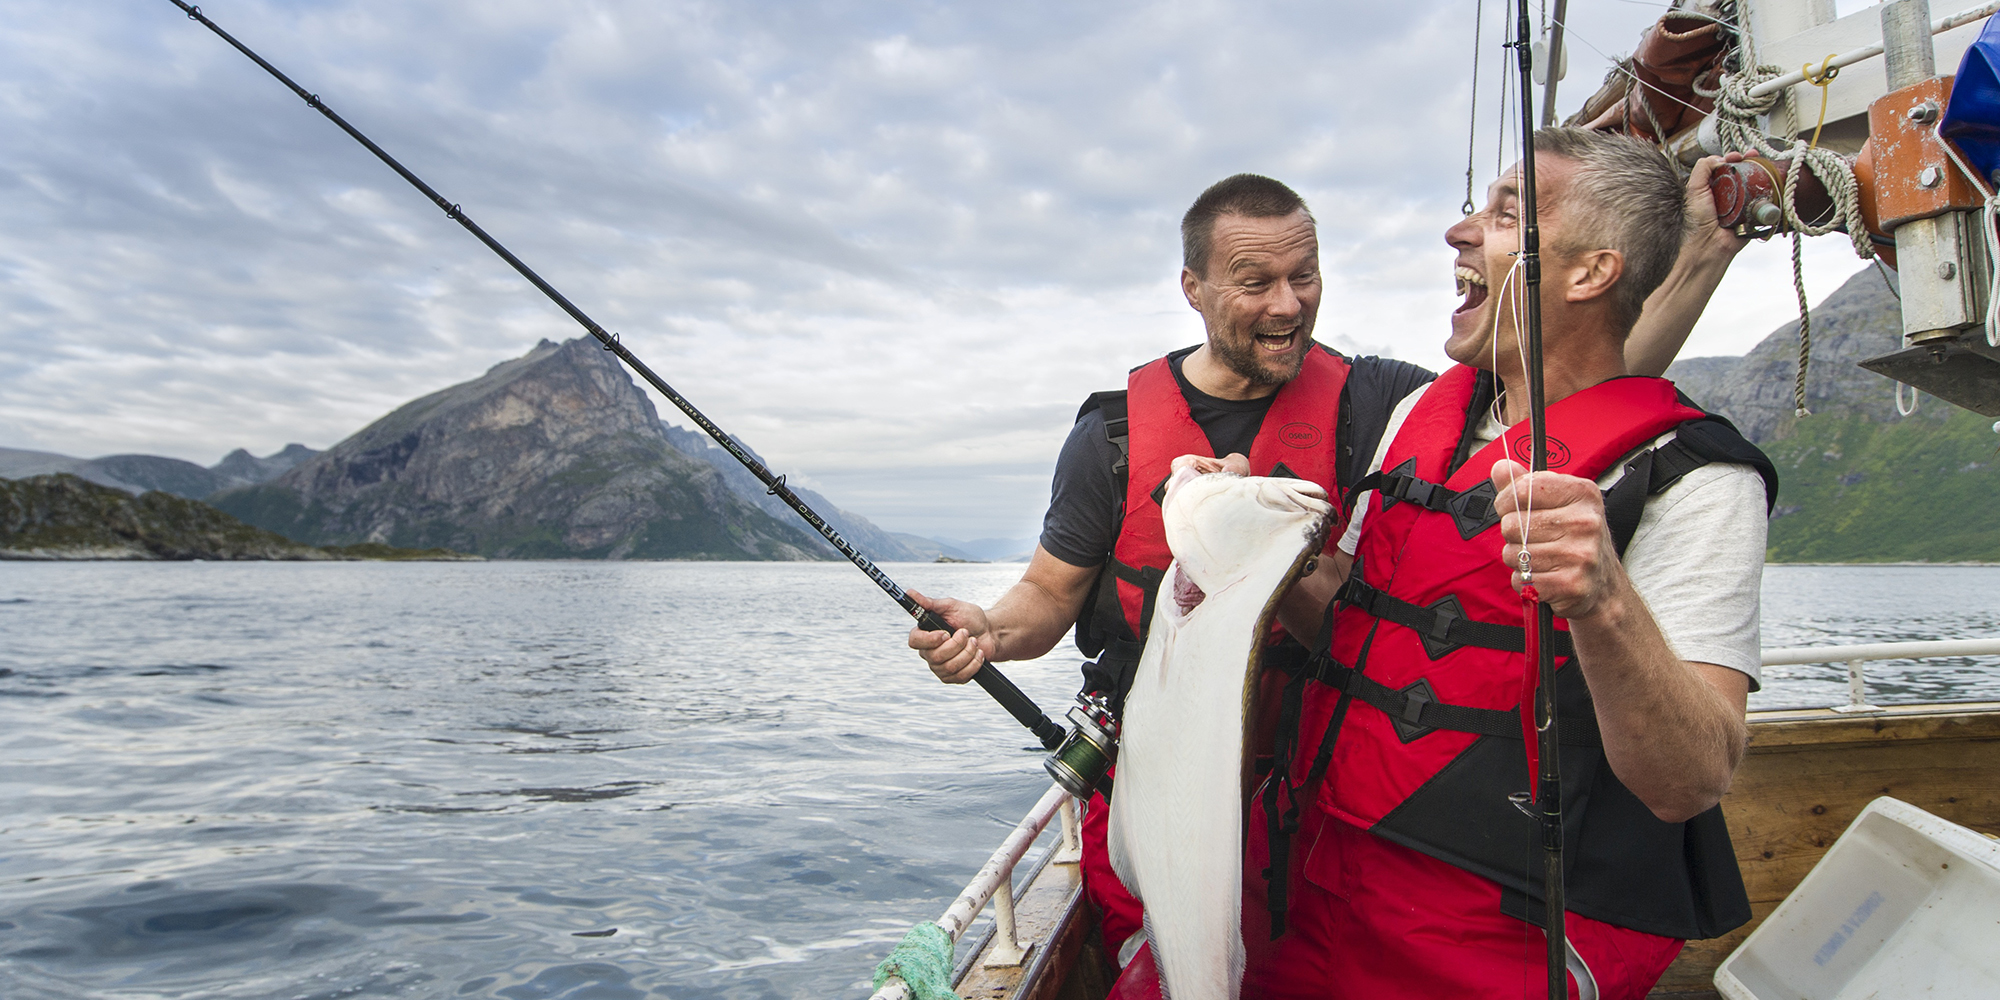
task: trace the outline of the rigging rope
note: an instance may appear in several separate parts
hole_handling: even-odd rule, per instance
[[[1474,35],[1470,118],[1468,128],[1468,143],[1467,166],[1465,176],[1465,197],[1461,209],[1462,215],[1468,216],[1477,210],[1473,195],[1474,186],[1477,109],[1477,97],[1479,85],[1479,62],[1483,25],[1483,0],[1475,0]]]
[[[1785,74],[1779,66],[1764,64],[1746,72],[1723,75],[1713,96],[1717,134],[1725,149],[1777,159],[1791,158],[1779,203],[1793,236],[1792,258],[1794,286],[1800,307],[1800,346],[1794,390],[1796,417],[1810,415],[1806,403],[1806,378],[1810,359],[1811,331],[1810,303],[1803,283],[1802,238],[1845,230],[1859,259],[1874,259],[1874,245],[1862,216],[1857,183],[1850,163],[1833,151],[1815,145],[1775,139],[1756,127],[1756,122],[1773,111],[1784,91],[1751,98],[1749,91],[1757,85]],[[1797,184],[1808,168],[1834,201],[1833,218],[1822,226],[1813,225],[1798,215]],[[1823,90],[1833,77],[1821,72],[1813,82]]]

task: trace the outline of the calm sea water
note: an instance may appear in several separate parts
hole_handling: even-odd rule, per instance
[[[21,998],[297,998],[408,997],[602,1000],[864,996],[868,971],[912,922],[933,917],[1047,785],[1026,734],[975,688],[943,689],[901,644],[908,621],[852,567],[826,564],[12,564],[0,569],[0,997]],[[1773,568],[1766,578],[1766,646],[2000,635],[2000,568]],[[2000,698],[2000,668],[1988,659],[1874,667],[1875,701]],[[890,566],[904,585],[990,601],[1018,576],[1019,566]],[[1837,667],[1774,669],[1755,706],[1835,703],[1846,693]],[[1063,707],[1076,686],[1075,651],[1066,644],[1045,659],[1006,668],[1048,710]]]

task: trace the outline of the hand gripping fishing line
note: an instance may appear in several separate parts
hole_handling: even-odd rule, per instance
[[[180,0],[169,1],[242,53],[367,149],[530,282],[633,371],[676,406],[767,487],[767,492],[784,502],[833,547],[869,577],[927,631],[955,632],[947,622],[915,601],[901,587],[839,534],[827,521],[742,446],[622,345],[618,336],[608,332],[453,204],[312,94],[210,20],[198,7]],[[1037,738],[1047,750],[1054,750],[1063,743],[1064,733],[1015,685],[988,662],[972,678]]]

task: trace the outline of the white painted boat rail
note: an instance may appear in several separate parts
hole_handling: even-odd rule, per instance
[[[1882,709],[1866,702],[1863,668],[1868,661],[1990,655],[2000,655],[2000,637],[1969,640],[1942,640],[1872,643],[1816,647],[1773,648],[1762,650],[1761,663],[1766,666],[1830,663],[1846,663],[1848,674],[1849,704],[1832,707],[1835,712],[1874,712]]]
[[[1075,800],[1058,785],[1052,785],[935,923],[956,943],[990,900],[994,906],[994,938],[986,965],[1019,965],[1027,955],[1015,932],[1012,881],[1013,870],[1056,815],[1060,812],[1062,837],[1054,861],[1075,861],[1080,854],[1080,831]],[[911,990],[902,979],[892,975],[870,1000],[911,1000]]]

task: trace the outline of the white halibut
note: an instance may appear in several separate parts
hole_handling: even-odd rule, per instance
[[[1166,995],[1175,1000],[1218,1000],[1238,997],[1245,961],[1240,918],[1245,827],[1244,811],[1252,749],[1249,744],[1257,661],[1278,600],[1324,543],[1330,506],[1321,487],[1301,480],[1194,473],[1190,458],[1177,459],[1163,503],[1166,540],[1175,558],[1160,587],[1147,642],[1125,705],[1108,832],[1109,858],[1122,881],[1143,902],[1145,926]]]

